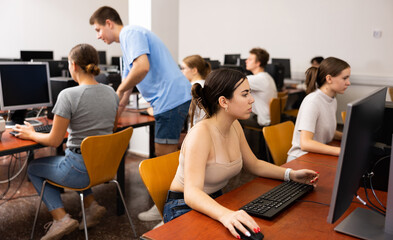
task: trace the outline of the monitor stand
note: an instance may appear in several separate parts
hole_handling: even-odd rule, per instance
[[[363,239],[381,240],[393,239],[393,164],[390,164],[390,170],[388,182],[387,200],[386,207],[386,216],[384,216],[371,210],[362,208],[357,208],[338,225],[336,226],[334,230],[339,232]],[[393,149],[391,152],[391,159],[393,159]],[[393,134],[392,136],[392,142],[393,140]]]
[[[362,239],[366,239],[379,240],[393,239],[393,235],[385,232],[385,217],[371,210],[362,208],[357,208],[347,217],[338,225],[333,229],[338,232],[339,232]]]
[[[43,124],[40,121],[36,120],[30,120],[32,119],[26,120],[25,118],[27,110],[16,110],[11,116],[9,121],[6,121],[6,128],[13,128],[16,124],[23,125],[24,125],[24,121],[28,122],[33,126],[38,126]]]

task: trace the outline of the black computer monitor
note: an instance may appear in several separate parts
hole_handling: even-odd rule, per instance
[[[341,217],[348,208],[355,197],[363,178],[370,166],[370,156],[375,143],[374,139],[376,133],[381,126],[384,118],[386,91],[386,86],[375,91],[363,98],[348,104],[346,117],[337,168],[328,217],[328,222],[333,223]],[[335,230],[356,237],[366,239],[392,239],[393,235],[393,192],[390,191],[393,187],[393,171],[391,166],[390,181],[388,201],[386,213],[386,218],[382,215],[371,210],[362,208],[357,208],[335,228]],[[387,235],[386,230],[391,232],[390,238],[382,238]]]
[[[279,91],[283,88],[284,84],[284,80],[285,70],[283,65],[279,64],[267,64],[264,69],[265,72],[269,73],[269,74],[273,79],[275,82],[277,90]]]
[[[291,74],[290,59],[273,58],[272,59],[272,64],[279,64],[284,66],[284,78],[292,79],[291,78]]]
[[[20,57],[22,61],[30,61],[33,59],[53,59],[53,51],[33,51],[21,50],[20,53]]]
[[[22,62],[0,62],[0,110],[24,110],[32,108],[52,106],[52,100],[48,68],[48,63]],[[12,122],[8,122],[7,125],[11,125],[16,124],[13,122],[23,124],[25,112],[21,111],[15,113],[11,118]]]
[[[240,54],[225,54],[224,57],[224,66],[225,64],[232,65],[240,65]]]
[[[70,75],[68,68],[68,60],[39,60],[33,59],[34,62],[48,62],[49,66],[49,73],[50,77],[69,77]]]
[[[106,57],[106,51],[98,51],[99,60],[99,64],[101,65],[105,65],[107,64]]]

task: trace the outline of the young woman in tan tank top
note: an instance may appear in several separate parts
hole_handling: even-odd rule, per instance
[[[248,81],[245,75],[238,71],[226,69],[220,69],[209,74],[203,87],[195,83],[192,88],[193,104],[197,105],[206,112],[206,118],[195,125],[189,132],[182,146],[178,170],[170,188],[167,201],[164,208],[164,222],[167,222],[193,209],[221,222],[231,233],[235,238],[240,238],[234,227],[248,235],[247,231],[242,224],[246,225],[255,232],[259,232],[260,228],[254,220],[243,210],[234,211],[226,208],[218,203],[213,199],[220,193],[214,192],[225,186],[229,179],[237,174],[243,166],[253,174],[263,177],[278,179],[283,179],[285,174],[291,180],[311,184],[317,184],[319,174],[311,170],[289,170],[257,159],[247,144],[243,131],[237,119],[247,119],[251,112],[251,108],[254,101]]]

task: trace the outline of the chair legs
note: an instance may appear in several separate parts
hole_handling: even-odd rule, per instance
[[[41,192],[40,194],[40,198],[37,209],[35,215],[33,226],[30,238],[30,240],[33,240],[35,227],[37,222],[40,209],[42,201],[42,199],[47,181],[45,180],[44,179],[42,186]],[[135,238],[137,237],[134,225],[133,226],[132,220],[129,213],[127,208],[125,202],[119,183],[115,180],[111,180],[110,182],[114,182],[115,183],[117,187],[123,204],[129,221]],[[82,212],[83,219],[84,225],[85,239],[88,240],[87,226],[86,219],[84,204],[84,197],[82,192],[80,192],[79,196],[80,196]]]
[[[41,191],[40,196],[40,201],[39,201],[35,216],[33,224],[32,232],[31,233],[30,240],[33,240],[34,234],[34,232],[40,209],[42,201],[43,194],[45,189],[45,186],[47,182],[45,179],[43,182]]]
[[[114,182],[116,185],[118,189],[119,193],[120,196],[126,212],[128,218],[133,231],[135,239],[137,237],[135,229],[133,224],[129,213],[123,196],[119,183],[115,180],[111,180],[110,182]]]
[[[84,225],[85,239],[88,240],[87,226],[86,219],[84,204],[84,199],[83,192],[80,192],[79,197],[80,195],[81,205],[82,213]]]

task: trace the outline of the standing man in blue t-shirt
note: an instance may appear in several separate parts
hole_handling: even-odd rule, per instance
[[[131,91],[136,86],[145,100],[149,102],[153,109],[155,120],[155,152],[158,157],[176,151],[181,131],[187,115],[191,99],[191,85],[187,79],[182,73],[167,48],[163,43],[154,33],[140,26],[124,26],[120,17],[116,10],[110,7],[104,6],[95,11],[90,19],[90,24],[93,25],[97,33],[97,38],[102,39],[105,43],[110,44],[114,42],[120,43],[123,55],[124,67],[123,76],[123,80],[117,90],[120,99],[119,110],[120,114],[128,103]],[[139,219],[147,221],[154,220],[161,220],[161,216],[154,205],[150,210],[139,214]]]
[[[154,33],[140,26],[123,26],[121,19],[117,11],[110,7],[104,6],[95,11],[90,19],[90,23],[96,30],[98,39],[102,39],[105,43],[110,44],[114,42],[120,43],[123,55],[124,66],[123,77],[123,81],[117,90],[120,100],[119,111],[122,111],[128,102],[130,91],[136,86],[145,100],[149,102],[153,109],[156,123],[155,128],[155,147],[157,156],[164,155],[176,151],[180,133],[187,115],[191,97],[191,86],[189,82],[181,72],[166,46],[163,43]]]

